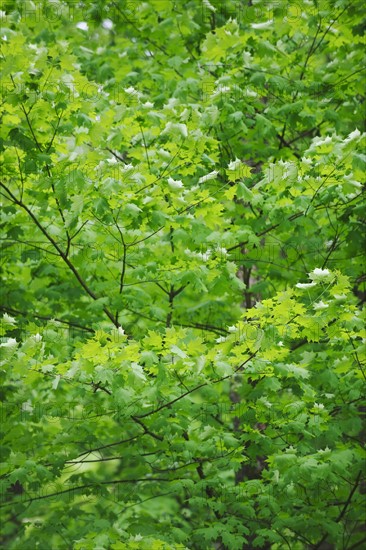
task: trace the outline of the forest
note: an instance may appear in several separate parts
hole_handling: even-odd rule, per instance
[[[15,0],[1,2],[0,198],[1,202],[1,379],[0,548],[7,550],[361,550],[366,548],[365,412],[366,353],[365,310],[366,291],[365,240],[365,43],[366,13],[360,0],[84,0]]]

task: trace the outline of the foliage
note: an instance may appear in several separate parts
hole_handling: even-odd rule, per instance
[[[364,387],[365,379],[364,328],[365,272],[362,257],[364,147],[362,54],[364,21],[360,2],[300,0],[296,2],[178,1],[17,1],[2,2],[2,95],[0,132],[3,268],[1,345],[2,415],[2,548],[16,549],[71,548],[75,550],[255,548],[360,549],[366,540],[362,524],[364,497]]]

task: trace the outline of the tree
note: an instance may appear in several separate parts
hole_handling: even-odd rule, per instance
[[[1,194],[3,203],[2,382],[2,547],[7,548],[140,549],[187,548],[360,549],[366,540],[361,520],[365,494],[363,425],[365,372],[363,306],[365,297],[362,228],[364,153],[362,35],[364,24],[361,2],[302,2],[172,1],[120,2],[2,2]]]

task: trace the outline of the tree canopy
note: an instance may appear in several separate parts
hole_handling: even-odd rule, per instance
[[[2,1],[0,145],[2,218],[1,429],[1,547],[10,550],[229,549],[352,550],[366,544],[363,516],[365,501],[365,336],[364,186],[365,156],[363,34],[366,19],[359,0],[239,1],[235,0],[37,1]]]

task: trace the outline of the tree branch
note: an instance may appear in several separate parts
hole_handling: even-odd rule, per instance
[[[17,310],[4,306],[0,306],[0,310],[9,313],[9,314],[20,315],[23,317],[29,316],[48,321],[56,321],[81,330],[94,334],[95,330],[91,328],[81,325],[72,321],[63,320],[61,319],[49,316],[43,316],[32,313]]]
[[[0,181],[0,186],[6,191],[13,202],[25,210],[35,224],[57,251],[59,255],[69,268],[87,294],[96,302],[99,298],[89,287],[70,260],[53,238],[42,225],[27,205],[24,204],[22,200],[18,200],[8,188]],[[103,307],[104,312],[117,329],[120,325],[107,307]]]
[[[165,408],[169,407],[178,401],[182,399],[188,395],[202,388],[207,386],[211,383],[213,384],[218,383],[225,380],[229,378],[235,374],[247,363],[255,356],[257,352],[252,354],[243,362],[237,367],[232,374],[210,381],[201,383],[178,397],[142,415],[138,415],[137,418],[144,418],[160,411]]]
[[[345,504],[336,520],[335,520],[337,524],[342,519],[346,512],[350,504],[354,494],[357,489],[360,480],[362,475],[362,471],[361,470],[358,474],[355,482]],[[318,543],[313,546],[313,550],[318,550],[321,546],[326,540],[328,536],[327,532],[321,539]]]
[[[101,481],[78,486],[59,491],[45,495],[38,496],[20,501],[22,504],[31,503],[37,501],[42,500],[61,495],[68,494],[73,491],[77,491],[94,487],[97,487],[101,485],[112,485],[132,483],[145,482],[170,482],[182,479],[183,478],[168,478],[146,477],[148,478],[129,479],[119,480]],[[14,499],[4,504],[0,505],[0,509],[8,506],[12,506],[18,501]]]

